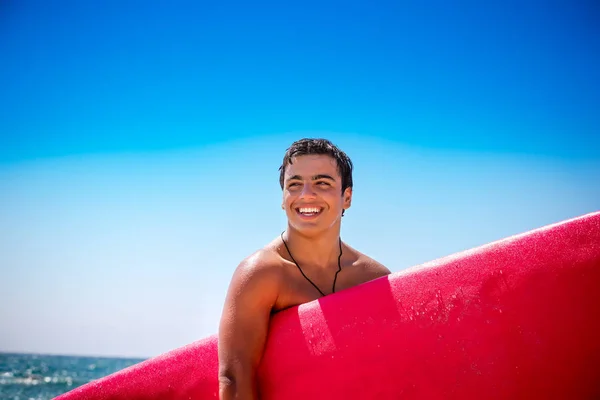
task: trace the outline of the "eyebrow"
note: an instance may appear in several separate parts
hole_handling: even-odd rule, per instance
[[[314,175],[312,178],[312,180],[326,179],[334,181],[336,180],[331,176],[326,174],[317,174],[319,175]],[[299,175],[295,175],[289,178],[287,179],[289,180],[302,180],[303,178]]]

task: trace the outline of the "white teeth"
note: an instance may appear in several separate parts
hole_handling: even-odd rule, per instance
[[[316,213],[320,212],[320,208],[300,208],[299,211],[304,214]]]

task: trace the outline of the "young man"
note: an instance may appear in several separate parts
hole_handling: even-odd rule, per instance
[[[389,274],[389,270],[379,263],[349,246],[340,239],[341,218],[350,206],[352,198],[352,162],[346,154],[326,139],[303,139],[293,143],[286,151],[280,170],[280,182],[283,192],[282,207],[287,214],[288,222],[287,229],[270,243],[242,261],[234,272],[225,301],[219,329],[219,387],[220,399],[259,399],[256,381],[256,370],[261,360],[270,318],[273,313],[352,287]]]

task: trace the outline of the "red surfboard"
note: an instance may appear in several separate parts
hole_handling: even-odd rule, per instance
[[[600,211],[545,227],[408,269],[276,314],[272,320],[259,377],[261,399],[534,399],[600,399]],[[211,336],[84,385],[57,398],[61,400],[156,399],[218,399],[217,366],[217,337]]]

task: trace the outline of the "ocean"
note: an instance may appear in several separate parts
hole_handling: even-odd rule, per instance
[[[48,400],[84,384],[145,360],[143,359],[117,358],[28,354],[0,353],[0,400]]]

